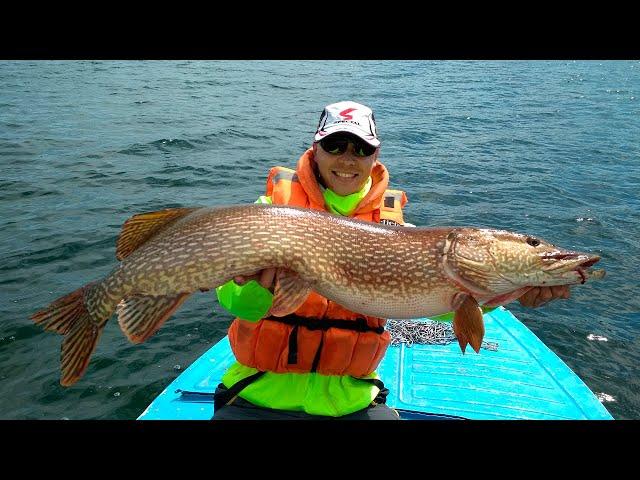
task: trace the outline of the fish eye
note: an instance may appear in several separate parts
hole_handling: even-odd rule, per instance
[[[530,245],[534,247],[536,247],[540,245],[540,241],[537,239],[530,237],[529,236],[526,240],[526,242]]]

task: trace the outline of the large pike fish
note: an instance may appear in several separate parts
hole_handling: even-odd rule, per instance
[[[90,283],[55,301],[30,317],[46,329],[64,335],[61,354],[61,385],[70,386],[84,374],[105,324],[117,309],[120,326],[131,342],[140,343],[149,338],[193,292],[214,288],[236,277],[271,267],[278,268],[271,315],[284,316],[296,310],[313,290],[355,312],[382,318],[417,318],[455,311],[453,326],[463,352],[468,343],[478,352],[484,333],[480,304],[489,306],[509,303],[533,287],[583,283],[590,277],[601,277],[605,271],[593,271],[588,268],[600,260],[599,256],[560,249],[538,238],[501,230],[462,227],[414,228],[381,225],[302,208],[253,204],[255,205],[203,208],[177,208],[136,215],[125,222],[117,242],[116,257],[121,261],[104,279]]]

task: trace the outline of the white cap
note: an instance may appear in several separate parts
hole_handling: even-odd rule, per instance
[[[370,108],[358,103],[350,101],[343,101],[326,106],[322,113],[314,139],[316,142],[336,132],[346,132],[354,134],[371,145],[377,147],[381,144],[378,136],[373,113]]]

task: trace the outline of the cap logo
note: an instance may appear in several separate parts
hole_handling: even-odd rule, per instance
[[[371,109],[363,105],[350,101],[336,103],[325,106],[321,114],[314,138],[315,141],[319,141],[322,137],[339,132],[345,132],[358,136],[372,145],[377,147],[380,143],[377,137],[375,122]]]
[[[356,108],[348,108],[339,113],[340,116],[345,120],[352,120],[353,118],[351,114],[349,113],[356,110]]]

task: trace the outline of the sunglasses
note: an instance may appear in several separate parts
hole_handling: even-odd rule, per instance
[[[366,157],[372,155],[375,151],[377,147],[372,146],[356,137],[338,136],[333,135],[319,141],[322,148],[327,152],[334,155],[342,154],[347,150],[349,142],[353,145],[353,149],[355,156],[362,157]]]

